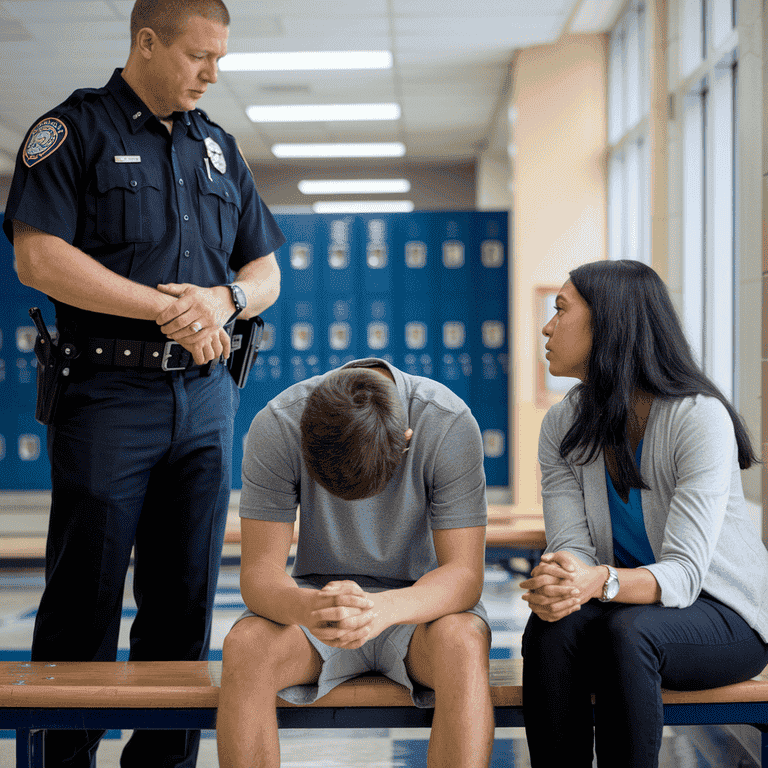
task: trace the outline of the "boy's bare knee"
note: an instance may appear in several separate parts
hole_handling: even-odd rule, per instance
[[[226,637],[222,646],[223,676],[234,675],[246,677],[252,674],[261,677],[266,669],[278,669],[286,653],[281,652],[280,633],[276,630],[280,626],[260,617],[249,617],[238,622],[230,631]]]
[[[254,689],[278,691],[289,685],[306,683],[318,678],[321,667],[321,659],[299,627],[282,625],[261,617],[248,617],[237,623],[224,640],[223,647],[222,686],[244,685]]]
[[[446,662],[446,668],[452,664],[475,660],[479,658],[487,659],[490,646],[490,632],[484,621],[474,614],[464,613],[448,615],[431,623],[428,628],[428,634],[430,649],[435,656]]]

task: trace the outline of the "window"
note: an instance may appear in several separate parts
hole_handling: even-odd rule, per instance
[[[609,257],[613,259],[631,259],[650,263],[649,239],[650,231],[649,208],[647,120],[649,101],[645,23],[645,7],[640,3],[633,1],[610,35],[609,74],[609,141],[611,146],[609,156]]]
[[[680,100],[683,106],[681,125],[682,192],[683,319],[693,350],[707,373],[730,399],[737,399],[738,313],[738,267],[737,132],[738,47],[733,32],[736,5],[732,0],[681,1],[681,18],[689,27],[681,30],[681,74],[694,72],[693,82],[682,81]]]

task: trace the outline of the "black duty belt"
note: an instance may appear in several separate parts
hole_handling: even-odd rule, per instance
[[[174,341],[151,341],[93,338],[84,339],[84,355],[89,363],[99,366],[147,369],[160,369],[164,371],[184,370],[196,365],[190,352]]]

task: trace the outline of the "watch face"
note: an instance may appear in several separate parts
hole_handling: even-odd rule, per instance
[[[612,571],[608,581],[608,582],[605,586],[605,594],[608,600],[613,600],[614,597],[619,594],[619,581]]]
[[[247,303],[247,299],[245,293],[241,287],[235,284],[230,286],[231,288],[233,300],[236,305],[236,308],[241,311],[246,307]]]

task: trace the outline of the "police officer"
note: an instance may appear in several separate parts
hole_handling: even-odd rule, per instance
[[[138,609],[129,634],[131,660],[196,660],[207,658],[213,604],[230,489],[233,424],[239,393],[222,359],[231,353],[225,325],[236,316],[251,317],[272,305],[279,295],[280,275],[274,252],[285,240],[259,195],[233,138],[195,106],[202,95],[217,79],[217,60],[226,53],[229,16],[221,0],[137,0],[131,16],[131,48],[127,63],[103,88],[78,90],[33,125],[20,149],[3,227],[14,244],[20,281],[46,293],[55,305],[60,342],[76,354],[47,435],[52,471],[52,498],[46,560],[46,585],[36,620],[32,652],[33,660],[115,660],[123,591],[131,550],[135,546],[134,591]],[[199,731],[137,731],[123,751],[122,765],[193,766],[196,760]],[[49,732],[46,741],[47,765],[93,765],[100,732]]]

